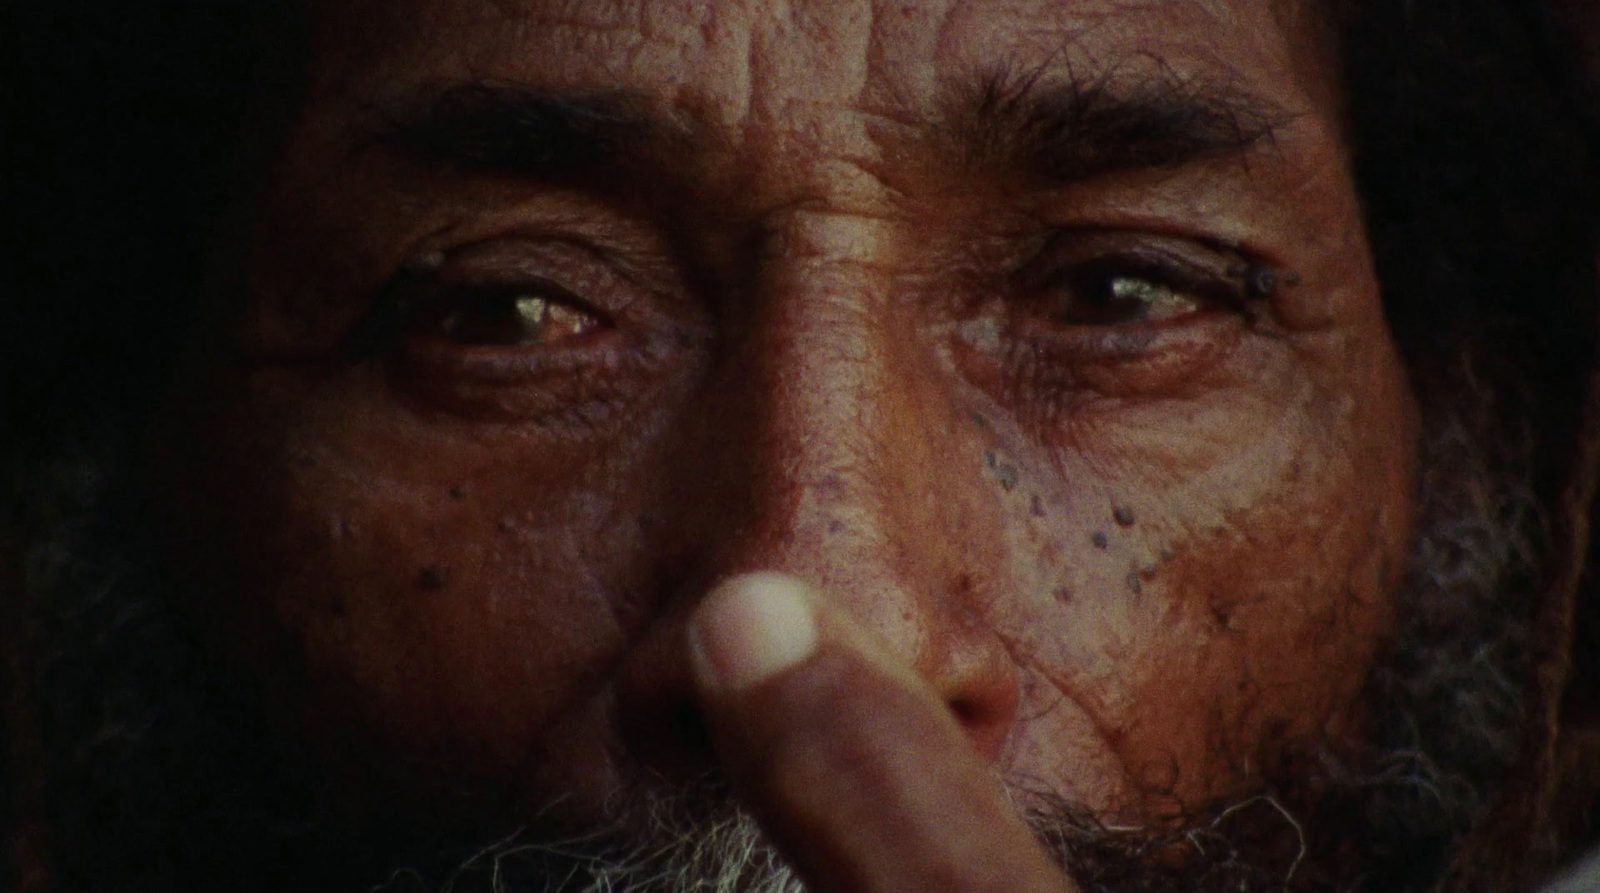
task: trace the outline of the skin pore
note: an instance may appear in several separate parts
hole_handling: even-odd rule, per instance
[[[158,438],[193,591],[231,593],[188,605],[219,651],[266,687],[288,736],[313,742],[346,797],[407,805],[453,823],[458,794],[487,825],[531,815],[580,833],[721,766],[804,872],[853,890],[835,850],[810,851],[800,793],[770,782],[759,757],[788,752],[744,731],[809,715],[851,754],[905,739],[905,764],[998,774],[1014,787],[1076,803],[1108,824],[1170,825],[1258,791],[1269,774],[1311,753],[1356,754],[1371,735],[1359,690],[1386,634],[1411,532],[1416,410],[1384,321],[1341,138],[1338,95],[1316,17],[1287,3],[471,3],[332,3],[316,10],[308,90],[263,198],[238,302],[221,307]],[[748,571],[778,571],[809,583],[828,654],[851,654],[812,701],[758,688],[757,703],[721,704],[695,685],[686,632],[708,589]],[[924,736],[872,717],[892,691],[939,714]]]

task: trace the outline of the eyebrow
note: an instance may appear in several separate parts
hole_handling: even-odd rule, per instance
[[[475,81],[455,84],[418,100],[392,104],[377,111],[377,124],[368,128],[365,141],[398,150],[420,162],[533,179],[561,180],[616,167],[664,132],[664,122],[646,112],[638,98],[621,91],[582,93],[540,91],[526,87]]]
[[[1276,104],[1231,86],[1181,78],[1164,68],[1155,73],[1132,78],[1114,71],[1093,79],[1046,80],[1044,71],[1021,77],[1004,71],[979,77],[963,90],[958,90],[946,116],[945,137],[968,163],[992,169],[1012,169],[1064,185],[1135,170],[1172,169],[1225,156],[1240,155],[1276,141],[1277,133],[1296,116]]]
[[[976,76],[950,95],[941,115],[923,125],[933,139],[970,165],[995,173],[1018,172],[1065,184],[1132,170],[1169,169],[1250,150],[1273,140],[1279,128],[1294,117],[1279,106],[1232,87],[1181,79],[1164,70],[1131,80],[1114,72],[1092,79],[1047,80],[1043,71],[1020,77],[1005,71]],[[686,151],[693,137],[684,124],[652,112],[645,98],[622,90],[588,92],[544,91],[524,86],[472,81],[453,84],[414,100],[384,107],[366,134],[368,141],[395,149],[421,162],[535,180],[562,181],[613,170],[653,157],[659,160],[669,142]]]

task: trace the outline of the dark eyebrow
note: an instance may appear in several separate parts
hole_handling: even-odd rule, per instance
[[[1294,117],[1280,107],[1233,88],[1180,79],[1164,71],[1133,79],[1114,72],[1094,79],[1048,80],[1043,72],[1020,77],[1008,72],[986,74],[955,94],[937,129],[969,163],[992,169],[1016,171],[1066,184],[1122,171],[1174,167],[1249,150],[1273,139],[1274,131]],[[365,142],[386,146],[421,162],[535,180],[566,180],[620,168],[690,137],[687,129],[650,113],[644,99],[623,91],[567,92],[480,81],[459,82],[375,109],[365,128]]]
[[[494,173],[532,179],[561,180],[617,166],[664,129],[661,122],[644,113],[642,103],[621,91],[590,93],[543,92],[524,87],[469,81],[433,91],[422,97],[376,109],[376,123],[368,128],[367,141],[395,149],[421,162],[459,167],[472,172]]]
[[[1155,74],[1133,78],[1115,72],[1088,81],[1071,77],[1059,82],[1047,81],[1042,73],[1021,77],[1003,72],[979,77],[970,88],[957,93],[948,117],[960,153],[979,166],[1014,170],[1055,182],[1070,183],[1125,171],[1172,168],[1229,155],[1240,154],[1275,140],[1275,133],[1295,116],[1279,106],[1231,87],[1184,80],[1163,69]]]

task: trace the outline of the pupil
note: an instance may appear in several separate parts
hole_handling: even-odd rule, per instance
[[[449,338],[458,343],[473,345],[515,345],[537,340],[540,336],[548,310],[548,302],[543,298],[525,295],[501,295],[479,296],[450,312],[443,321],[443,327]]]

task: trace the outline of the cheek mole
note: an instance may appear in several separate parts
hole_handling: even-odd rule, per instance
[[[1000,466],[996,471],[996,475],[1002,487],[1008,492],[1015,488],[1019,477],[1017,469],[1014,465],[1006,464]]]
[[[995,474],[996,478],[1004,490],[1008,492],[1014,489],[1020,478],[1019,469],[1012,463],[1002,463],[994,450],[984,450],[984,465]]]
[[[431,565],[422,569],[417,578],[417,587],[427,591],[436,591],[441,590],[446,586],[447,578],[445,569],[437,565]]]

